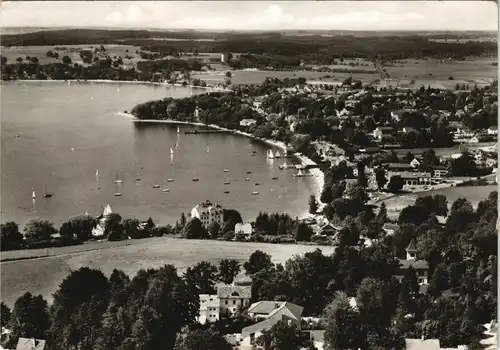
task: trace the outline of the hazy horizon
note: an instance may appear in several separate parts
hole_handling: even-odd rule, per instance
[[[12,1],[2,3],[1,19],[3,28],[82,28],[165,30],[229,31],[292,31],[296,30],[311,31],[437,31],[442,32],[497,31],[498,8],[496,3],[488,1],[447,1],[443,2],[431,1],[343,1],[322,2],[304,1],[282,1],[274,3],[267,1],[189,1],[179,2],[117,1],[113,2],[101,1]]]

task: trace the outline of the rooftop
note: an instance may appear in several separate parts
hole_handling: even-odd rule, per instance
[[[438,339],[424,339],[426,340],[418,339],[405,339],[405,345],[406,350],[439,350],[440,348],[440,343]]]
[[[45,349],[45,347],[46,341],[44,340],[32,338],[26,338],[20,337],[17,344],[16,349],[17,350],[41,350]]]
[[[407,269],[411,266],[414,269],[418,270],[422,270],[429,269],[429,265],[427,261],[423,260],[411,260],[401,259],[399,260],[400,264],[400,269]]]
[[[224,298],[228,299],[235,298],[241,298],[250,299],[251,297],[251,286],[238,286],[226,285],[222,285],[217,287],[217,296],[220,298]]]

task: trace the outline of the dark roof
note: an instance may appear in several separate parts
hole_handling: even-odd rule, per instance
[[[220,298],[235,298],[239,299],[241,298],[250,299],[251,295],[251,286],[236,286],[226,285],[222,285],[217,287],[217,296]]]
[[[413,239],[412,238],[407,248],[406,249],[406,250],[411,251],[417,251],[416,244],[415,240]]]
[[[424,270],[429,269],[429,266],[427,261],[423,260],[409,260],[401,259],[399,260],[400,264],[400,269],[408,269],[410,266],[418,270]]]
[[[387,166],[390,169],[411,169],[414,168],[410,165],[412,164],[404,163],[388,163]]]
[[[272,301],[261,301],[259,302],[254,303],[249,307],[248,312],[250,313],[265,314],[269,314],[276,309],[283,305],[286,302]]]

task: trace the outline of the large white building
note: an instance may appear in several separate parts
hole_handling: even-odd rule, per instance
[[[191,218],[198,218],[201,222],[206,229],[213,221],[221,225],[223,224],[223,208],[215,202],[213,203],[207,200],[207,201],[201,203],[195,206],[191,211]]]

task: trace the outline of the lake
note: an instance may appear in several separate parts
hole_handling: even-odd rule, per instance
[[[194,128],[181,124],[179,136],[176,125],[167,124],[135,123],[123,116],[123,110],[130,110],[138,103],[170,96],[178,98],[188,96],[190,92],[188,88],[139,84],[102,84],[53,82],[2,82],[2,94],[1,155],[2,159],[1,184],[1,222],[14,221],[21,225],[33,217],[46,218],[59,225],[69,217],[87,212],[92,215],[100,214],[106,204],[123,217],[146,219],[151,216],[159,224],[174,224],[181,214],[190,212],[194,205],[205,200],[217,201],[224,207],[238,210],[245,220],[253,220],[260,211],[285,212],[298,217],[307,211],[309,194],[314,191],[316,185],[313,178],[292,178],[293,171],[281,171],[278,167],[284,160],[268,160],[266,156],[267,146],[242,136],[227,134],[188,135],[183,132]],[[55,193],[52,198],[41,198],[46,191]],[[32,188],[36,192],[37,200],[32,202]],[[193,93],[205,93],[205,89],[193,89]],[[124,181],[120,186],[113,182],[118,178]],[[121,192],[123,196],[115,197],[114,192]],[[170,147],[174,148],[174,156],[170,156]],[[191,181],[193,177],[199,178],[198,182]],[[247,175],[252,181],[243,181]],[[156,184],[160,185],[159,190],[152,187]],[[160,190],[170,188],[167,194]],[[250,195],[254,191],[258,191],[259,195]],[[166,182],[171,177],[175,182]]]

